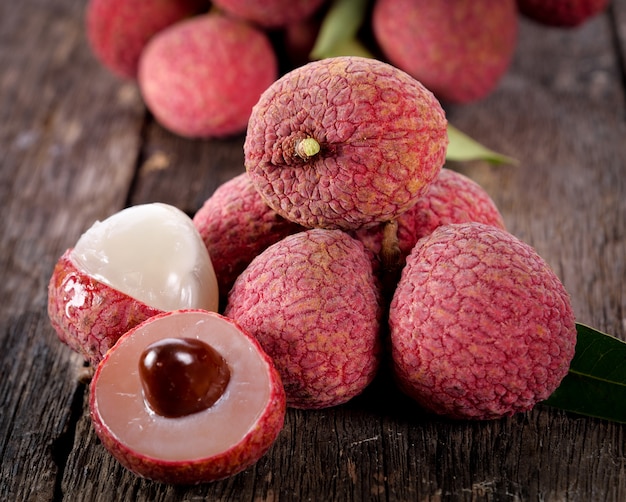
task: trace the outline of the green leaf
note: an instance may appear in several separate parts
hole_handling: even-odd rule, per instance
[[[336,0],[329,9],[323,21],[316,41],[310,55],[311,59],[322,59],[342,55],[361,55],[361,48],[360,43],[358,49],[358,53],[345,52],[351,49],[344,48],[346,43],[358,44],[356,40],[356,35],[364,20],[367,4],[367,0]],[[336,51],[344,47],[339,53]]]
[[[622,423],[626,423],[626,342],[582,324],[577,324],[577,341],[575,354],[568,373],[554,393],[542,403],[556,408],[575,413]]]
[[[450,124],[448,124],[448,131],[449,143],[446,155],[446,160],[457,161],[484,160],[494,164],[518,164],[517,160],[489,149],[479,143]]]

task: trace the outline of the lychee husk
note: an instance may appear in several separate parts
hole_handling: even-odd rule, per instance
[[[61,257],[56,264],[48,285],[48,316],[60,340],[82,356],[95,367],[105,354],[124,333],[149,318],[162,312],[162,310],[151,307],[89,276],[77,268],[71,257],[71,247]]]
[[[316,61],[295,69],[272,84],[263,94],[253,109],[248,126],[244,148],[246,168],[253,183],[267,203],[279,214],[306,227],[353,229],[391,220],[410,208],[427,189],[442,167],[448,143],[445,114],[439,103],[430,91],[403,71],[381,61],[352,56]]]
[[[428,410],[454,418],[493,419],[529,410],[552,393],[567,373],[574,353],[576,338],[575,321],[568,294],[560,280],[533,248],[502,229],[478,223],[443,225],[419,242],[409,256],[390,306],[389,320],[392,360],[395,375],[401,389]]]
[[[378,290],[369,259],[361,243],[339,230],[314,229],[292,235],[269,247],[252,262],[236,281],[230,293],[225,315],[234,319],[255,337],[274,362],[281,376],[286,393],[288,406],[308,409],[329,407],[343,403],[362,392],[373,379],[378,369],[381,349],[379,336],[381,311]]]

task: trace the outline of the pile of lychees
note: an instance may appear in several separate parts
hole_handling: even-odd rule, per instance
[[[315,58],[366,52],[403,70],[422,83],[443,102],[466,103],[483,98],[493,91],[509,66],[516,48],[520,14],[549,26],[576,27],[607,8],[607,0],[297,0],[89,0],[86,14],[87,34],[94,53],[105,66],[119,76],[137,81],[146,105],[159,123],[174,133],[189,137],[221,137],[245,131],[251,110],[262,92],[284,72]],[[360,29],[347,42],[341,35],[356,18],[361,19]],[[318,41],[330,41],[319,53]]]

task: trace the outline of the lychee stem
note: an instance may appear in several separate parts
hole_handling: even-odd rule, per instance
[[[308,137],[298,141],[295,146],[295,151],[297,155],[305,161],[314,156],[319,152],[321,148],[319,143],[314,138]]]
[[[382,277],[383,287],[385,290],[385,294],[392,294],[399,277],[401,269],[401,251],[399,245],[397,232],[398,230],[398,224],[395,219],[386,223],[383,230],[383,235],[380,254],[380,258],[382,266]]]

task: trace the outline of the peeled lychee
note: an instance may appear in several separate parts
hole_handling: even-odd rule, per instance
[[[399,265],[403,266],[406,258],[419,239],[430,234],[437,228],[442,225],[454,223],[477,222],[491,225],[504,229],[504,223],[501,215],[493,200],[481,186],[470,178],[450,169],[443,168],[437,177],[430,186],[426,194],[420,198],[414,206],[397,218],[397,234],[399,250]],[[374,257],[380,257],[381,250],[385,231],[384,224],[373,227],[354,231],[354,236],[361,241]]]
[[[213,0],[214,5],[233,15],[256,24],[265,28],[273,28],[282,27],[305,19],[312,15],[326,0]]]
[[[278,72],[277,58],[266,34],[243,21],[212,13],[177,23],[153,37],[144,50],[139,65],[138,82],[146,104],[159,123],[174,133],[189,137],[221,137],[244,132],[252,109],[263,91],[277,78]]]
[[[221,185],[194,215],[193,222],[197,228],[209,252],[217,278],[221,299],[225,300],[235,280],[253,259],[270,245],[293,233],[304,230],[301,226],[281,217],[265,203],[250,181],[249,176],[244,172]]]
[[[345,56],[312,62],[289,72],[269,87],[254,108],[249,122],[244,148],[246,168],[253,183],[267,203],[281,216],[307,227],[353,229],[393,219],[416,203],[439,172],[444,162],[448,141],[444,111],[431,92],[406,73],[384,62],[355,56]]]
[[[48,313],[51,322],[61,340],[95,366],[120,336],[144,320],[161,312],[185,308],[200,308],[208,310],[218,310],[218,293],[217,282],[209,254],[191,219],[177,208],[165,204],[155,203],[129,207],[94,225],[83,234],[73,248],[67,250],[56,264],[48,285]]]
[[[124,466],[138,475],[167,483],[192,484],[218,480],[242,471],[257,461],[273,444],[283,426],[286,405],[284,390],[274,365],[255,340],[234,322],[215,313],[198,310],[185,310],[164,313],[150,318],[121,337],[99,364],[90,385],[90,411],[96,433],[107,450]]]
[[[283,381],[287,397],[287,405],[296,408],[322,408],[344,403],[364,390],[373,379],[379,366],[380,352],[379,328],[381,311],[377,289],[369,260],[361,243],[339,230],[314,229],[292,235],[269,247],[255,259],[237,279],[230,293],[225,313],[253,335],[274,361]]]
[[[426,409],[454,418],[493,419],[529,410],[553,392],[567,373],[575,349],[576,329],[569,297],[560,280],[533,248],[502,229],[478,223],[442,225],[430,235],[419,241],[408,258],[390,307],[389,319],[393,369],[400,387]]]
[[[594,16],[605,10],[609,3],[609,0],[517,0],[517,4],[521,13],[528,18],[545,25],[560,27],[575,27],[582,24]]]
[[[142,51],[150,38],[167,27],[183,19],[207,10],[210,4],[208,0],[89,0],[86,9],[86,33],[92,49],[99,61],[118,76],[131,79],[136,78],[139,59]]]
[[[419,80],[441,100],[456,103],[466,103],[486,97],[496,86],[510,65],[517,44],[518,14],[515,0],[376,0],[372,16],[372,26],[375,38],[387,59],[392,63]]]

